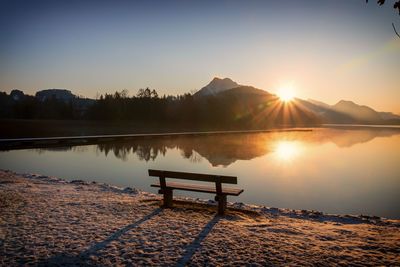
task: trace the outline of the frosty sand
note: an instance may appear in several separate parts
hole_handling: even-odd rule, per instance
[[[229,203],[227,214],[220,217],[216,215],[213,201],[181,198],[173,209],[159,209],[160,197],[153,194],[129,188],[121,189],[105,184],[76,181],[71,182],[51,177],[27,174],[22,175],[7,171],[0,171],[0,266],[31,264],[36,265],[181,265],[273,265],[352,264],[375,265],[397,265],[400,261],[400,221],[384,219],[379,217],[325,215],[319,212],[290,210],[249,205],[238,203]]]

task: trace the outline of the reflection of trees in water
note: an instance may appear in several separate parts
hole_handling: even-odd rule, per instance
[[[42,148],[34,149],[34,151],[41,155],[41,154],[45,154],[44,153],[49,151],[53,152],[57,152],[59,151],[63,152],[67,151],[72,150],[72,147],[53,147],[48,148]]]
[[[39,154],[43,154],[47,151],[58,152],[72,151],[76,153],[82,153],[88,151],[88,147],[86,146],[68,146],[64,147],[55,147],[43,148],[33,149]]]
[[[96,152],[103,152],[106,156],[112,151],[115,157],[120,159],[124,161],[128,161],[128,154],[135,154],[139,160],[149,161],[153,161],[159,156],[165,156],[168,149],[180,149],[182,157],[188,159],[192,162],[196,163],[201,161],[202,157],[199,153],[188,147],[189,140],[185,140],[186,145],[182,145],[180,138],[165,138],[140,139],[127,142],[108,143],[98,144],[97,147]]]
[[[145,139],[132,140],[128,142],[107,143],[97,144],[97,150],[105,153],[106,157],[110,151],[118,158],[124,161],[128,159],[128,154],[135,154],[141,160],[147,161],[154,160],[160,155],[165,156],[168,149],[179,149],[182,157],[188,159],[192,162],[196,163],[200,162],[204,156],[213,166],[221,165],[226,166],[232,163],[238,159],[250,159],[267,153],[267,146],[264,145],[268,135],[262,134],[226,134],[224,135],[196,136],[176,137],[161,137]]]
[[[139,160],[151,161],[150,160],[154,161],[160,153],[164,157],[167,151],[167,147],[162,144],[158,142],[150,141],[138,140],[134,140],[136,141],[124,142],[109,143],[97,144],[97,151],[103,152],[107,156],[111,150],[117,159],[118,158],[126,162],[129,154],[136,154]]]
[[[122,142],[106,143],[97,145],[97,150],[105,153],[106,157],[111,150],[117,158],[127,162],[129,154],[135,154],[141,160],[147,161],[154,160],[159,156],[165,156],[167,151],[173,149],[179,149],[182,157],[196,163],[205,158],[214,166],[227,166],[238,160],[248,160],[262,156],[273,151],[276,147],[276,143],[282,141],[298,141],[310,144],[317,144],[329,142],[335,143],[339,147],[350,147],[355,144],[368,142],[376,137],[390,136],[396,134],[400,134],[400,130],[376,129],[356,129],[351,130],[333,129],[317,129],[313,131],[299,131],[241,134],[232,134],[197,136],[165,137],[157,137],[133,140]]]
[[[400,129],[368,129],[364,128],[360,129],[334,129],[324,128],[311,131],[298,131],[242,134],[227,134],[171,137],[151,137],[121,142],[105,143],[96,145],[95,150],[96,154],[103,153],[107,156],[111,152],[119,159],[127,161],[130,154],[137,156],[139,160],[149,161],[153,161],[159,156],[165,156],[168,150],[178,149],[182,157],[194,163],[198,163],[204,158],[208,160],[213,166],[227,166],[238,160],[250,160],[274,151],[278,142],[285,141],[297,141],[305,143],[308,145],[326,143],[330,142],[339,147],[350,147],[356,144],[365,143],[370,141],[377,137],[385,137],[400,134]],[[82,153],[87,152],[90,146],[70,146],[66,147],[59,147],[40,149],[34,149],[38,154],[42,154],[47,151],[56,152],[60,152],[71,151],[75,153]]]
[[[183,158],[189,159],[192,162],[201,162],[202,156],[191,148],[190,144],[193,140],[187,137],[183,138],[163,137],[156,137],[154,138],[133,140],[126,142],[119,142],[98,144],[96,151],[104,152],[106,156],[111,152],[113,152],[114,156],[124,161],[128,159],[128,154],[135,154],[139,160],[149,161],[153,161],[159,156],[165,156],[168,149],[179,149]]]

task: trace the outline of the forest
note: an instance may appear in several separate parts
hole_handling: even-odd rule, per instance
[[[118,91],[112,94],[101,95],[97,100],[75,97],[68,99],[60,99],[54,95],[43,99],[36,96],[23,95],[17,98],[11,94],[0,92],[0,117],[4,119],[71,120],[88,120],[122,122],[173,124],[197,125],[196,127],[233,129],[240,128],[259,128],[271,126],[275,124],[297,124],[318,123],[318,119],[313,114],[294,106],[291,116],[285,116],[284,108],[275,105],[279,101],[275,96],[263,91],[248,87],[242,87],[216,95],[200,97],[189,93],[176,96],[165,96],[160,97],[156,90],[147,88],[138,90],[136,96],[129,96],[126,90]]]

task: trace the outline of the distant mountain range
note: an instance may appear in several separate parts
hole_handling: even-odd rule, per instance
[[[210,113],[209,112],[225,116],[225,118],[231,118],[233,123],[237,123],[246,126],[259,128],[280,125],[348,124],[400,124],[400,116],[389,112],[379,112],[365,105],[359,105],[351,101],[342,100],[334,105],[330,105],[319,101],[310,99],[306,100],[297,98],[286,104],[281,101],[277,95],[268,92],[251,86],[240,85],[229,78],[219,78],[215,77],[211,82],[196,92],[193,96],[194,101],[193,104],[197,105],[201,109],[200,114]],[[61,100],[66,103],[73,103],[81,112],[85,112],[96,100],[78,97],[69,90],[63,89],[45,89],[37,92],[35,96],[25,95],[21,90],[13,90],[9,95],[15,103],[24,99],[33,98],[42,102],[53,99]],[[198,117],[203,115],[196,114]]]
[[[330,105],[319,101],[310,99],[306,100],[295,98],[290,104],[292,111],[291,116],[295,118],[300,114],[303,118],[299,118],[295,121],[318,121],[322,123],[336,123],[340,124],[345,123],[388,124],[400,124],[400,116],[389,112],[379,112],[365,105],[359,105],[351,101],[342,100],[334,105]],[[276,105],[275,113],[279,114],[282,111],[279,104],[280,100],[277,96],[266,91],[249,86],[240,85],[229,78],[222,79],[215,77],[210,83],[194,94],[195,97],[226,97],[229,95],[239,97],[243,102],[247,102],[246,106],[251,107],[265,103],[269,105]]]
[[[73,94],[70,90],[62,89],[44,89],[46,90],[41,90],[36,93],[35,96],[38,100],[43,101],[48,100],[53,98],[58,100],[62,100],[67,102],[71,100],[73,100],[79,98],[79,97]],[[24,92],[20,90],[15,89],[10,92],[10,95],[14,101],[18,101],[23,99],[29,95],[24,95]]]
[[[80,97],[74,94],[69,90],[65,89],[45,89],[37,92],[36,93],[34,97],[35,98],[40,101],[43,102],[47,100],[55,99],[60,100],[67,103],[71,101],[75,103],[80,103],[84,105],[89,105],[94,103],[95,101],[96,100],[92,99]],[[15,101],[19,101],[32,96],[25,94],[24,93],[24,92],[20,90],[15,89],[10,92],[10,97]]]
[[[38,91],[34,96],[25,94],[22,90],[13,89],[10,93],[8,97],[7,94],[0,92],[0,105],[3,105],[0,109],[0,117],[17,110],[21,111],[22,110],[31,108],[36,105],[31,101],[36,101],[41,104],[47,106],[52,105],[48,103],[55,100],[64,104],[65,105],[69,105],[73,107],[77,113],[82,114],[86,112],[97,100],[86,98],[80,97],[73,94],[70,90],[62,89],[46,89]],[[21,107],[25,105],[24,109]]]
[[[319,101],[308,99],[310,100],[304,101],[310,103],[308,107],[315,112],[320,116],[328,123],[365,123],[369,124],[386,123],[396,123],[400,122],[400,116],[389,112],[379,112],[367,106],[363,105],[359,105],[351,101],[341,100],[334,105],[329,105],[325,103]],[[309,106],[313,104],[313,107]]]

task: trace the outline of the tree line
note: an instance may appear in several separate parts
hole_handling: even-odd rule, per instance
[[[125,121],[145,123],[192,124],[199,126],[219,128],[230,128],[236,125],[247,126],[242,123],[246,121],[244,114],[238,114],[236,109],[239,99],[229,99],[212,96],[206,97],[197,97],[190,93],[174,96],[159,96],[156,90],[148,88],[143,89],[139,89],[135,96],[129,96],[127,90],[117,91],[112,94],[106,94],[102,95],[95,100],[76,97],[67,101],[53,97],[41,100],[33,96],[25,95],[22,99],[16,100],[6,93],[0,91],[0,118],[19,119],[42,119],[65,120],[86,120],[109,121]],[[246,106],[246,113],[251,109]]]
[[[47,99],[43,101],[33,96],[28,95],[24,95],[22,99],[15,99],[10,95],[4,92],[0,92],[0,118],[25,119],[75,119],[82,118],[78,108],[78,105],[72,101],[63,101],[54,97]]]

